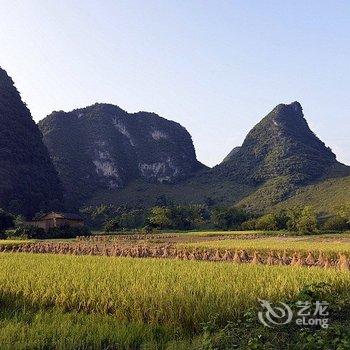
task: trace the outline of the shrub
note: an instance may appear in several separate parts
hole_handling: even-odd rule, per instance
[[[22,226],[13,231],[12,236],[15,237],[25,238],[32,239],[39,239],[70,238],[74,238],[78,236],[88,236],[91,234],[89,229],[85,227],[74,227],[64,226],[56,228],[51,228],[46,232],[44,229],[33,226]]]
[[[343,231],[349,229],[349,225],[346,218],[337,215],[327,219],[324,223],[322,228],[325,230],[330,231]]]
[[[4,210],[2,209],[0,209],[0,231],[3,231],[7,229],[15,227],[14,226],[14,220],[13,216]]]
[[[50,239],[59,238],[74,238],[80,236],[87,236],[92,235],[90,231],[87,227],[83,226],[84,227],[77,227],[64,226],[60,227],[54,228],[49,229],[44,238],[52,238]]]
[[[33,226],[23,226],[16,228],[12,233],[11,231],[11,236],[15,237],[33,239],[44,239],[46,234],[44,229]]]
[[[255,230],[256,228],[256,221],[258,220],[254,219],[251,219],[246,221],[241,224],[241,229],[244,230]]]

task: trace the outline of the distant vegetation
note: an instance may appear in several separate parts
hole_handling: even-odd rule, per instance
[[[153,229],[164,230],[202,230],[207,229],[230,230],[254,230],[271,231],[286,230],[294,232],[311,234],[319,230],[332,231],[341,231],[350,229],[350,204],[348,205],[340,206],[333,216],[323,217],[316,213],[312,207],[308,206],[277,210],[271,213],[260,216],[254,215],[236,207],[216,207],[212,208],[204,205],[184,205],[156,206],[148,209],[140,208],[117,207],[110,205],[103,205],[95,207],[86,207],[82,212],[90,226],[97,229],[103,228],[108,232],[129,231],[135,229],[142,229],[149,230]]]
[[[131,114],[114,105],[101,103],[68,112],[55,112],[36,125],[13,82],[6,72],[0,68],[0,135],[0,207],[16,215],[24,215],[28,220],[38,211],[65,209],[72,211],[85,207],[109,204],[119,207],[137,208],[110,218],[115,220],[108,223],[103,222],[108,230],[147,226],[171,229],[195,229],[205,226],[231,229],[243,224],[247,218],[238,218],[242,213],[229,214],[214,208],[232,206],[243,208],[248,213],[257,215],[244,227],[280,227],[279,216],[278,209],[311,206],[324,216],[331,213],[337,216],[327,223],[326,229],[346,227],[344,220],[338,216],[337,206],[348,203],[350,184],[350,168],[338,162],[334,153],[310,129],[299,103],[279,104],[248,132],[242,145],[233,149],[223,162],[209,170],[197,160],[191,136],[180,124],[165,119],[153,113],[140,112]],[[138,208],[151,208],[165,205],[172,208],[166,222],[157,223],[161,208],[153,216],[148,213],[141,213]],[[293,230],[307,232],[315,231],[315,221],[311,222],[312,209],[300,215],[309,219],[294,225]],[[199,206],[210,206],[210,213],[205,213]],[[270,216],[256,220],[256,216],[270,213]]]
[[[15,238],[28,239],[32,239],[75,238],[78,236],[87,236],[91,234],[90,230],[86,227],[71,227],[67,226],[52,228],[47,231],[41,228],[24,224],[24,218],[20,216],[16,216],[0,208],[0,239],[8,239]]]
[[[16,238],[14,237],[25,239],[55,239],[59,238],[63,239],[74,238],[81,236],[88,236],[91,234],[90,230],[86,227],[74,227],[66,226],[51,228],[46,232],[44,229],[33,226],[19,226],[14,230],[9,232],[8,234],[10,238]]]
[[[92,230],[120,233],[150,233],[156,231],[173,230],[177,231],[204,230],[286,231],[304,234],[313,234],[319,231],[338,232],[350,229],[350,204],[337,207],[333,215],[324,217],[321,213],[316,213],[313,207],[309,206],[275,210],[274,212],[262,215],[255,215],[237,207],[212,207],[204,205],[161,205],[149,208],[132,208],[124,206],[103,205],[81,209],[81,213],[85,219],[86,226],[82,228],[72,228],[68,227],[54,228],[46,232],[42,229],[33,226],[23,225],[23,218],[11,214],[0,208],[0,239],[15,237],[32,239],[61,238],[73,238],[79,236],[88,236]]]
[[[275,210],[275,208],[286,208],[298,205],[310,205],[314,207],[317,212],[328,213],[335,214],[341,205],[345,205],[349,202],[350,194],[350,177],[345,177],[333,178],[316,184],[310,185],[298,190],[294,196],[276,205],[272,206],[271,210]]]

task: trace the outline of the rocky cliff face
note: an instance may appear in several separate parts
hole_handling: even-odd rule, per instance
[[[56,172],[52,164],[47,150],[42,141],[42,136],[37,126],[32,119],[30,112],[21,99],[20,95],[16,89],[12,80],[3,69],[0,68],[0,122],[1,126],[0,131],[0,206],[13,212],[23,214],[29,217],[41,210],[45,210],[56,209],[62,201],[62,193],[60,183]]]
[[[132,179],[142,179],[148,182],[161,183],[174,183],[187,178],[204,166],[197,161],[191,137],[187,131],[179,124],[162,118],[155,114],[143,112],[130,114],[116,106],[105,104],[96,104],[92,106],[70,112],[54,112],[38,124],[44,136],[44,140],[56,168],[62,180],[68,199],[79,202],[83,201],[96,191],[108,189],[113,191],[125,187]]]

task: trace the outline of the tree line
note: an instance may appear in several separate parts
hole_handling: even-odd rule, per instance
[[[207,229],[230,230],[257,230],[272,231],[285,230],[303,233],[313,233],[319,230],[332,231],[341,231],[350,229],[350,203],[338,208],[333,215],[323,216],[315,211],[312,206],[301,206],[278,210],[274,212],[260,215],[249,213],[242,208],[234,207],[216,207],[212,208],[205,205],[162,205],[149,208],[130,208],[122,206],[104,205],[86,208],[81,211],[90,225],[98,230],[102,228],[108,232],[115,232],[136,229],[150,230],[154,229],[163,230],[202,230]]]
[[[242,208],[234,207],[212,207],[205,205],[161,205],[148,208],[132,208],[124,206],[103,205],[85,208],[81,210],[87,226],[93,229],[119,233],[128,232],[135,230],[147,233],[156,230],[248,230],[275,231],[283,230],[309,234],[321,231],[341,231],[350,230],[350,203],[336,209],[332,215],[325,216],[318,213],[310,206],[301,206],[278,210],[274,212],[260,215],[249,213]],[[81,233],[66,229],[62,230],[57,229],[50,233],[38,232],[38,228],[23,226],[23,218],[12,214],[0,208],[0,240],[10,236],[27,236],[31,238],[49,238],[64,237],[69,233],[70,237],[75,235],[88,234],[88,230],[84,229]]]

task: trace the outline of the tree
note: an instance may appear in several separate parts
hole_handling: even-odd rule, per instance
[[[119,222],[121,227],[127,229],[140,228],[144,226],[145,222],[145,215],[143,210],[137,209],[131,209],[133,210],[126,211],[119,216]]]
[[[3,209],[0,209],[0,231],[3,231],[14,227],[14,217]]]
[[[93,206],[82,208],[80,211],[86,223],[90,226],[94,228],[99,229],[103,226],[110,220],[114,218],[126,209],[122,207],[118,207],[111,205],[100,205],[98,206]]]
[[[174,229],[187,230],[200,227],[208,220],[209,216],[207,209],[202,205],[187,205],[189,206],[181,205],[169,207],[170,211],[169,219],[170,217],[170,226]]]
[[[154,207],[150,209],[149,214],[147,219],[150,225],[154,227],[162,229],[165,228],[169,228],[171,223],[170,217],[170,213],[171,213],[170,209],[165,207]]]
[[[5,232],[4,231],[6,230],[14,227],[14,220],[13,216],[2,209],[0,209],[0,239],[2,239],[6,238]]]
[[[337,215],[338,216],[343,218],[346,219],[347,223],[350,224],[350,203],[346,203],[348,204],[343,205],[338,208],[336,213]]]
[[[204,198],[204,203],[207,207],[211,207],[215,204],[215,200],[209,196],[208,196]]]
[[[257,219],[250,219],[246,221],[241,224],[241,229],[244,230],[254,230],[256,229],[256,225]]]
[[[16,228],[19,227],[23,226],[24,222],[26,221],[24,216],[20,215],[17,215],[14,219],[14,225]]]
[[[287,229],[287,224],[289,217],[288,218],[288,213],[287,211],[282,209],[283,210],[278,211],[275,213],[275,217],[277,222],[277,227],[279,230],[283,230]]]
[[[257,219],[256,224],[256,229],[260,230],[273,231],[278,229],[278,222],[276,216],[273,214],[267,214]]]
[[[302,208],[300,207],[292,207],[294,208],[289,208],[287,212],[287,217],[288,217],[286,225],[288,230],[291,231],[298,231],[298,223],[300,219],[302,212]]]
[[[111,232],[116,231],[120,229],[121,229],[118,218],[107,219],[104,225],[104,230],[107,232]]]
[[[144,210],[140,209],[128,209],[124,208],[124,210],[120,210],[119,212],[115,214],[116,216],[107,219],[104,224],[104,229],[108,232],[122,230],[127,229],[131,229],[140,228],[144,226],[145,222],[145,214]]]
[[[310,233],[308,234],[315,232],[317,229],[317,217],[314,210],[311,206],[306,206],[302,211],[296,225],[297,231],[298,231],[302,233]]]
[[[169,201],[167,197],[163,194],[157,197],[155,201],[155,205],[160,207],[167,206],[169,203]]]
[[[218,228],[227,230],[228,229],[237,229],[242,223],[248,219],[248,214],[241,209],[234,207],[218,207],[213,210],[211,220],[215,227]]]

